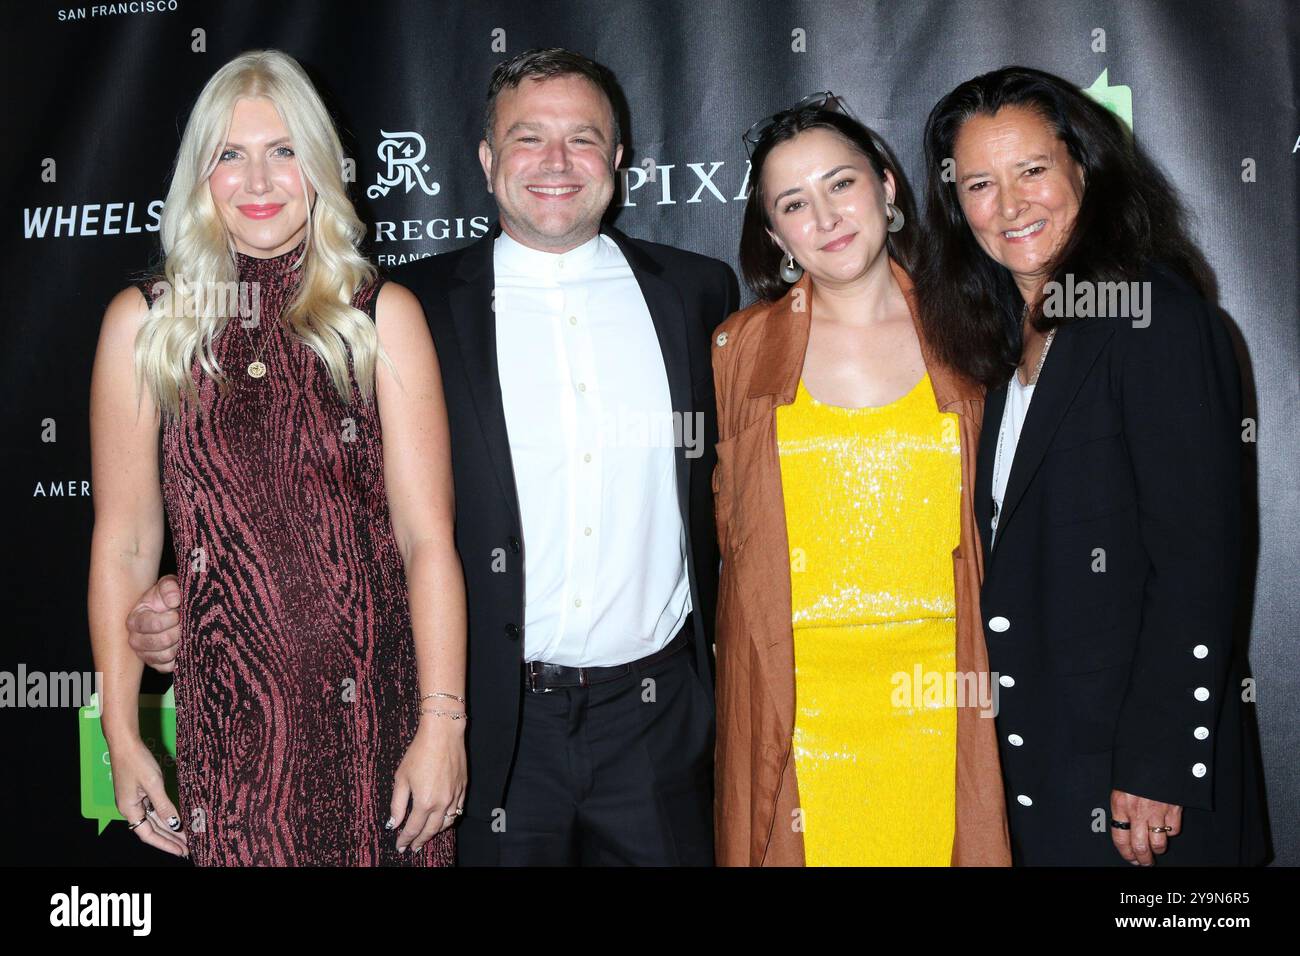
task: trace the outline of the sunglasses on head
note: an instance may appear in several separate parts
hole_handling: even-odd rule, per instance
[[[827,110],[845,115],[851,118],[856,118],[843,99],[837,96],[832,91],[824,91],[807,95],[792,106],[754,122],[742,137],[748,155],[752,157],[753,151],[760,143],[767,132],[782,118],[805,109]]]

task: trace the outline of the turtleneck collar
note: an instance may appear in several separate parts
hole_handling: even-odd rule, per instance
[[[276,280],[296,281],[301,275],[301,269],[294,269],[306,247],[306,235],[295,247],[282,255],[266,258],[256,257],[236,252],[236,263],[238,276],[241,281],[257,281],[270,284]]]

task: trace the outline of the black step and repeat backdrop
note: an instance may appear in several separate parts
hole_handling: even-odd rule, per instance
[[[81,707],[93,686],[85,600],[92,513],[87,425],[88,385],[100,318],[111,296],[158,256],[157,221],[181,129],[197,91],[216,68],[242,50],[277,46],[301,60],[325,95],[356,164],[353,196],[370,228],[370,252],[384,268],[453,249],[484,233],[494,213],[476,160],[486,83],[494,63],[532,46],[566,45],[608,64],[620,78],[630,104],[626,169],[614,213],[623,231],[735,262],[748,170],[741,134],[753,121],[814,91],[833,90],[894,146],[915,184],[920,181],[922,123],[937,97],[970,76],[1011,62],[1042,68],[1074,80],[1124,117],[1181,189],[1218,282],[1219,302],[1238,342],[1253,440],[1246,442],[1252,560],[1241,613],[1257,684],[1254,688],[1278,863],[1300,864],[1299,656],[1300,360],[1298,39],[1300,8],[1293,0],[907,0],[568,2],[381,0],[329,3],[312,0],[155,0],[83,5],[31,1],[5,4],[1,238],[3,268],[0,361],[3,529],[0,682],[3,860],[34,863],[166,862],[116,823],[96,722]],[[165,697],[159,698],[158,748],[169,747]],[[154,675],[145,690],[162,695],[169,682]]]

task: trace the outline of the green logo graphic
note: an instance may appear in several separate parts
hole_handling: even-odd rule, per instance
[[[1124,121],[1129,128],[1133,130],[1132,101],[1132,92],[1129,86],[1113,86],[1108,84],[1108,69],[1104,69],[1092,85],[1083,92]]]
[[[110,821],[124,819],[116,808],[107,743],[102,733],[98,697],[95,693],[88,705],[78,710],[80,761],[81,813],[84,818],[98,821],[98,833],[102,833]],[[139,724],[142,737],[162,768],[167,791],[175,802],[177,793],[175,760],[176,746],[176,731],[174,693],[170,687],[164,695],[140,695]]]

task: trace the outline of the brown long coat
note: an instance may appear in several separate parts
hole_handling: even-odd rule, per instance
[[[794,823],[799,802],[792,748],[795,712],[795,683],[788,541],[776,438],[776,407],[793,403],[803,366],[811,318],[811,283],[806,274],[779,302],[759,302],[731,316],[716,332],[712,351],[719,424],[718,461],[713,480],[717,525],[723,560],[717,620],[717,730],[715,788],[716,857],[719,865],[804,865],[803,836]],[[982,387],[932,359],[916,316],[909,276],[891,261],[893,274],[909,301],[939,410],[958,414],[962,483],[959,546],[953,553],[957,625],[956,668],[960,674],[982,673],[987,681],[988,661],[978,603],[984,564],[971,500],[984,399]],[[956,815],[952,865],[1010,866],[1009,839],[994,720],[975,706],[957,707]]]

